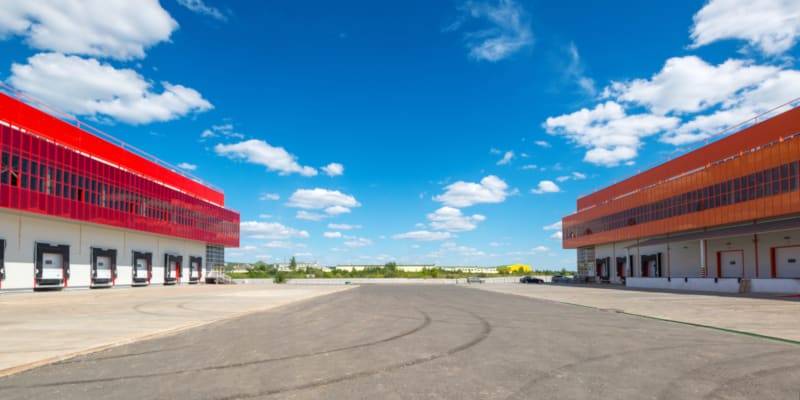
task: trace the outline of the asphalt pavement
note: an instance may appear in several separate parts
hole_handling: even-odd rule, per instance
[[[60,362],[0,379],[0,399],[248,399],[255,398],[338,399],[800,399],[800,346],[746,335],[524,297],[452,286],[364,286],[221,322]]]

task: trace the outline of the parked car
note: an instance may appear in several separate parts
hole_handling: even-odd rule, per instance
[[[573,280],[569,277],[560,275],[553,275],[551,281],[553,283],[571,283],[572,281]]]
[[[545,282],[542,279],[530,276],[524,276],[520,278],[519,282],[525,284],[542,284]]]
[[[485,282],[484,279],[483,279],[479,277],[468,277],[467,279],[467,283],[481,283],[481,284]]]

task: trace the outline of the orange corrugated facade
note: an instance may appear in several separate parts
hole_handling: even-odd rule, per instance
[[[800,157],[800,130],[800,109],[793,109],[749,128],[578,200],[578,212],[563,219],[563,247],[574,248],[643,238],[786,215],[800,213],[800,199],[796,171]],[[600,219],[669,199],[681,194],[717,185],[724,188],[725,182],[773,168],[784,174],[774,182],[779,186],[784,180],[791,191],[768,195],[750,200],[720,206],[719,199],[713,208],[701,210],[641,223],[631,222],[630,226],[588,232],[583,228]],[[787,170],[794,167],[791,182],[782,168]],[[725,199],[732,201],[731,194],[725,194]]]

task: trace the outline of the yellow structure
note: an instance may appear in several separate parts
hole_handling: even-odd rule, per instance
[[[498,268],[498,272],[502,274],[527,273],[533,272],[531,266],[523,264],[514,264]]]

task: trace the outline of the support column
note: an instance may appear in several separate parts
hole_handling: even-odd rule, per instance
[[[700,243],[700,267],[701,277],[705,277],[704,278],[708,276],[707,270],[706,259],[706,240],[701,238]]]
[[[633,266],[631,262],[630,252],[630,248],[626,246],[625,253],[625,263],[626,267],[625,274],[626,277],[631,276],[633,276]]]

